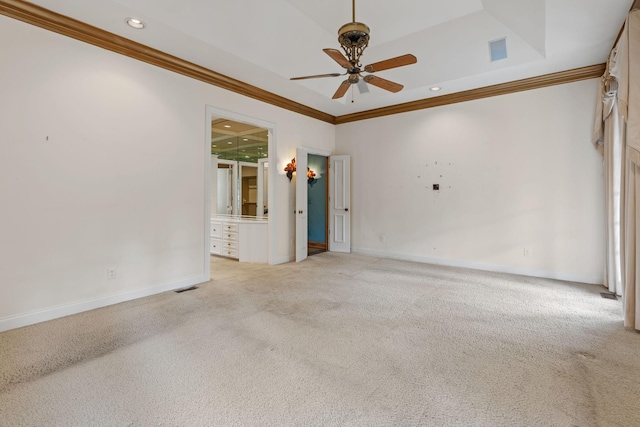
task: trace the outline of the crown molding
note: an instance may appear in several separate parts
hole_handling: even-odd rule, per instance
[[[332,124],[335,124],[335,117],[331,115],[296,102],[259,88],[181,59],[163,52],[57,13],[28,2],[17,0],[0,0],[0,14],[22,21],[59,34],[157,66],[260,101]]]
[[[600,77],[605,73],[605,63],[589,66],[520,80],[444,95],[395,105],[336,117],[336,125],[379,117],[441,106],[486,98],[562,84]]]
[[[474,100],[600,77],[604,74],[605,64],[600,64],[496,85],[374,109],[336,117],[219,73],[133,41],[22,0],[0,0],[0,14],[4,15],[53,32],[148,63],[179,74],[294,112],[332,124],[340,124]]]

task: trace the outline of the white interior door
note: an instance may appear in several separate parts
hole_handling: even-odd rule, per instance
[[[241,206],[239,198],[239,188],[238,184],[239,180],[239,168],[237,162],[233,162],[231,176],[232,205],[231,214],[235,215],[239,215]]]
[[[341,155],[339,156],[330,156],[329,177],[329,251],[350,253],[350,155]]]
[[[267,191],[268,185],[268,159],[259,159],[258,162],[257,189],[258,189],[257,198],[257,217],[261,218],[265,217],[265,211],[267,210],[268,190]]]
[[[227,215],[236,214],[237,210],[237,195],[238,165],[236,161],[220,159],[215,156],[217,160],[217,165],[215,169],[213,167],[213,155],[212,157],[212,178],[215,173],[216,179],[212,184],[216,189],[216,209],[212,211],[212,217],[215,213],[221,215]]]
[[[308,154],[306,150],[298,148],[296,152],[296,200],[295,204],[296,208],[295,212],[296,222],[296,262],[300,262],[307,258],[308,254],[308,214],[307,216],[308,202],[307,173]]]
[[[217,208],[218,210],[218,155],[211,155],[210,178],[210,190],[211,194],[210,207],[210,217],[215,217],[218,213]]]
[[[232,186],[232,169],[227,168],[216,169],[217,175],[217,182],[216,186],[217,192],[217,205],[216,214],[229,215],[232,213],[233,201],[233,196],[231,188]]]

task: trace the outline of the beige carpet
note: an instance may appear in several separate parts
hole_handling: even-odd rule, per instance
[[[0,334],[0,425],[7,426],[412,426],[640,426],[640,334],[622,328],[620,302],[600,298],[601,287],[356,256],[322,253],[300,263],[269,267],[244,264],[214,257],[212,265],[213,280],[193,291],[178,293],[171,292]]]

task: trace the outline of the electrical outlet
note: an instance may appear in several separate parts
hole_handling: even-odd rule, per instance
[[[383,233],[379,238],[380,242],[384,243],[386,241],[386,237]]]
[[[523,252],[523,256],[527,257],[531,256],[531,250],[528,248],[524,248]]]
[[[107,271],[107,276],[108,280],[115,280],[117,276],[117,272],[115,268],[108,268]]]
[[[433,184],[433,190],[434,190],[438,191],[439,189],[439,184]]]

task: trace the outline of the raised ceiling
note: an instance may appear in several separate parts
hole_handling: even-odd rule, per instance
[[[364,0],[356,1],[356,20],[367,24],[371,29],[371,41],[362,58],[363,65],[407,53],[417,56],[418,64],[381,72],[380,76],[405,85],[405,90],[395,94],[373,87],[361,95],[356,87],[340,100],[330,99],[343,77],[296,81],[290,81],[289,77],[343,71],[337,64],[322,52],[322,48],[338,48],[337,29],[351,20],[351,0],[345,0],[101,0],[34,0],[32,3],[162,51],[334,116],[341,116],[388,106],[601,63],[605,61],[633,0]],[[491,63],[488,42],[506,37],[509,58]],[[135,17],[148,23],[145,30],[134,30],[125,24],[126,17]],[[441,92],[431,92],[429,88],[436,85],[442,87]]]

